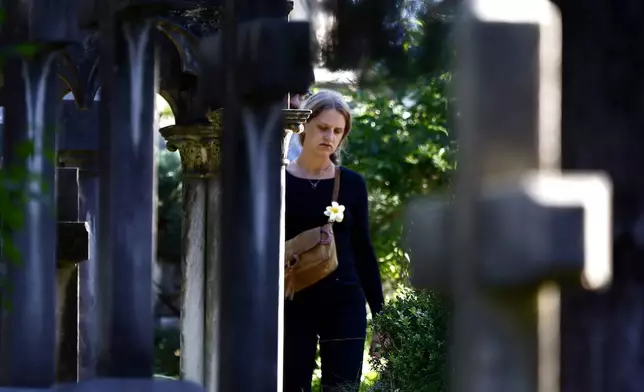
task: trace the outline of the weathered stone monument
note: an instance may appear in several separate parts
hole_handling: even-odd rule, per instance
[[[214,360],[216,353],[216,336],[214,328],[217,323],[216,291],[218,287],[217,271],[219,260],[219,248],[220,230],[219,225],[221,188],[219,179],[221,118],[218,112],[211,117],[211,123],[187,125],[173,125],[161,130],[168,143],[166,148],[180,152],[183,172],[183,194],[184,218],[182,232],[182,267],[183,271],[181,321],[181,361],[182,377],[210,386],[209,390],[214,390],[215,376]]]
[[[581,286],[591,290],[605,288],[611,279],[611,181],[601,173],[561,171],[561,25],[558,11],[546,0],[501,3],[493,0],[465,1],[456,29],[458,60],[456,89],[459,115],[456,123],[459,148],[459,164],[452,202],[417,201],[408,210],[408,235],[415,286],[447,291],[453,299],[453,334],[451,391],[552,392],[560,389],[560,287]]]
[[[82,101],[63,99],[60,117],[60,129],[57,136],[58,150],[58,165],[62,167],[75,168],[78,172],[77,180],[79,219],[85,221],[90,233],[87,259],[79,265],[68,285],[67,295],[63,301],[76,304],[64,313],[69,322],[64,332],[74,336],[73,342],[69,342],[68,358],[73,358],[72,345],[76,355],[73,368],[74,378],[70,378],[72,373],[71,364],[66,365],[70,369],[69,374],[57,376],[59,381],[85,380],[95,376],[97,356],[96,349],[97,319],[96,291],[98,280],[98,257],[96,237],[98,226],[98,135],[98,110],[96,102],[91,102],[88,108]],[[72,334],[66,330],[72,328],[73,321],[76,333]],[[61,188],[58,192],[66,192],[66,188]]]

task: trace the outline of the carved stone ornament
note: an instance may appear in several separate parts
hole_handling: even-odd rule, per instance
[[[312,111],[305,109],[282,109],[283,119],[283,125],[285,130],[289,130],[296,134],[303,132],[303,125],[308,119]],[[223,125],[223,109],[218,109],[207,113],[208,121],[213,125],[215,129],[222,129]]]
[[[216,130],[220,130],[223,129],[223,110],[222,108],[210,111],[206,114],[206,116],[208,120]]]
[[[219,169],[221,158],[220,136],[223,124],[222,119],[223,110],[219,109],[206,114],[210,124],[171,125],[160,130],[167,143],[166,148],[170,151],[179,151],[181,158],[183,172],[185,177],[209,178]],[[304,124],[310,115],[311,110],[289,109],[283,109],[283,122],[286,133],[291,132],[297,134],[302,132]],[[291,139],[285,135],[285,139]],[[284,141],[288,144],[288,140]]]
[[[285,130],[289,130],[296,134],[303,132],[303,125],[308,119],[311,113],[311,110],[297,109],[283,109],[283,121]]]
[[[190,125],[175,125],[164,127],[161,131],[162,136],[166,139],[167,143],[166,148],[170,151],[179,151],[184,177],[208,178],[218,171],[221,160],[220,133],[221,128],[214,124],[192,124]]]

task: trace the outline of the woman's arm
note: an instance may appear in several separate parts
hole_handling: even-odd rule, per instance
[[[370,236],[368,193],[365,181],[359,174],[355,183],[356,195],[356,201],[353,213],[355,226],[352,232],[352,244],[357,270],[361,283],[364,292],[371,311],[374,315],[380,312],[384,304],[384,298],[380,273],[377,259],[373,247]]]

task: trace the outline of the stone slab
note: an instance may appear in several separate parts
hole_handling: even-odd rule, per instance
[[[46,389],[28,388],[11,388],[4,387],[0,388],[0,392],[118,392],[204,392],[203,388],[193,383],[174,380],[129,379],[98,379],[90,381],[83,382],[76,384],[65,384]]]

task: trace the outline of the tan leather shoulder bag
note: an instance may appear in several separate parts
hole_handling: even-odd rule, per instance
[[[333,231],[333,223],[330,222],[322,226],[307,230],[285,242],[285,296],[292,300],[295,293],[316,283],[331,274],[338,266],[337,254]],[[340,184],[340,167],[335,167],[335,173],[332,200],[337,202]]]

